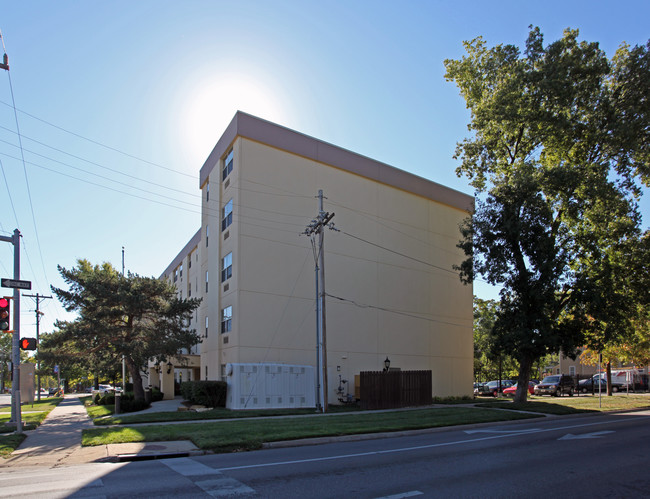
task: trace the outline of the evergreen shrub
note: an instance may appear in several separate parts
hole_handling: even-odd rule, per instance
[[[219,407],[225,407],[226,403],[227,385],[225,381],[196,380],[198,381],[188,381],[181,383],[180,389],[182,397],[193,404],[214,408]]]

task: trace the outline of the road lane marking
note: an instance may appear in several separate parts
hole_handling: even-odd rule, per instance
[[[565,440],[584,439],[599,438],[604,435],[608,434],[615,433],[614,431],[603,431],[599,432],[595,432],[578,435],[568,434],[561,437],[557,440]]]
[[[220,471],[188,458],[174,458],[176,459],[162,460],[161,462],[174,471],[181,475],[191,479],[191,477],[200,477],[200,480],[191,480],[195,485],[214,497],[228,496],[232,497],[233,495],[242,496],[255,494],[255,490],[249,487],[235,479],[223,475]]]
[[[388,496],[384,496],[375,498],[376,499],[399,499],[416,496],[421,495],[423,495],[423,492],[419,491],[408,491],[410,492],[399,493],[401,494],[396,494]]]
[[[396,453],[466,444],[499,439],[509,438],[515,436],[531,435],[535,433],[541,433],[593,426],[607,424],[614,424],[639,420],[647,420],[647,417],[633,417],[628,419],[611,420],[563,426],[544,429],[539,429],[525,433],[510,433],[500,434],[470,439],[401,448],[339,455],[305,459],[264,463],[218,468],[218,471],[229,471],[277,466],[282,466],[306,463],[328,461],[373,456]]]
[[[538,428],[534,428],[530,429],[523,429],[519,430],[515,429],[511,430],[467,430],[463,432],[467,434],[484,433],[492,433],[507,434],[518,433],[516,434],[534,433],[542,430]]]

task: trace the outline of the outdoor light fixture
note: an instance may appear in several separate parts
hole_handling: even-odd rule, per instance
[[[385,369],[384,367],[384,372],[388,372],[389,370],[391,361],[390,360],[387,356],[385,360],[384,359],[384,363]]]
[[[173,367],[173,365],[170,360],[170,362],[167,363],[167,374],[170,374]]]

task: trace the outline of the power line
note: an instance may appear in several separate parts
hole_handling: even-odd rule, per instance
[[[3,177],[5,181],[7,192],[10,202],[14,215],[16,222],[16,226],[18,227],[20,226],[14,204],[13,199],[11,195],[11,190],[9,187],[8,181],[5,173],[4,166],[4,165],[0,159],[0,168],[2,171]]]
[[[452,270],[447,269],[443,267],[437,266],[428,262],[415,258],[405,254],[385,247],[362,238],[349,233],[345,231],[341,230],[342,233],[348,236],[366,243],[384,250],[398,255],[434,268],[456,275],[458,275],[458,273]]]
[[[28,197],[36,239],[38,250],[40,257],[43,273],[48,284],[49,280],[45,266],[40,241],[39,233],[34,210],[30,187],[25,160],[19,123],[11,76],[8,65],[5,63],[5,68],[7,73],[11,97],[13,113],[15,118],[16,130],[19,142],[24,173]],[[4,38],[0,32],[0,37],[5,55],[6,60],[6,50],[4,42]]]
[[[87,163],[123,176],[143,182],[152,185],[197,198],[201,195],[160,184],[125,173],[118,170],[98,163],[62,150],[39,141],[25,136],[22,137],[25,138],[43,146],[71,157],[83,161]],[[28,149],[24,149],[25,151],[45,159],[91,174],[94,174],[88,171],[53,158]],[[19,147],[10,142],[2,139],[0,141],[14,147]],[[0,129],[4,129],[14,133],[14,132],[0,125]]]
[[[327,293],[327,296],[343,302],[346,302],[360,308],[374,309],[413,318],[430,322],[438,323],[460,327],[465,328],[469,326],[451,322],[439,320],[421,316],[406,312],[392,309],[365,304],[361,304],[353,300],[348,299]]]
[[[81,135],[54,124],[24,111],[13,108],[18,111],[27,116],[64,132],[97,145],[131,158],[142,162],[177,174],[194,178],[194,176],[153,162],[136,156],[113,147]],[[10,105],[0,100],[0,103],[10,107]]]

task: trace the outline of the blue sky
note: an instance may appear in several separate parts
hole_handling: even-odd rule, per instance
[[[644,44],[649,37],[650,2],[644,1],[449,2],[435,1],[236,1],[185,0],[181,2],[141,0],[137,2],[5,1],[0,5],[0,27],[12,70],[0,73],[0,158],[3,174],[0,178],[0,233],[7,236],[17,227],[23,235],[22,278],[33,281],[32,293],[50,294],[49,285],[64,286],[55,266],[73,267],[79,257],[97,264],[107,260],[120,269],[123,245],[127,270],[157,277],[200,226],[198,171],[237,108],[467,193],[472,193],[465,179],[455,177],[454,145],[466,136],[469,115],[455,85],[445,82],[443,60],[463,56],[462,42],[481,35],[490,43],[524,44],[530,24],[539,26],[549,42],[559,38],[566,27],[579,28],[582,40],[597,41],[610,57],[621,43]],[[69,318],[55,299],[44,301],[41,332],[51,331],[53,320]],[[34,301],[26,297],[22,301],[22,336],[35,335]],[[0,243],[0,275],[13,278],[13,249],[9,243]],[[477,282],[474,292],[484,298],[495,297],[495,291]],[[650,219],[648,199],[642,203],[646,221]]]

